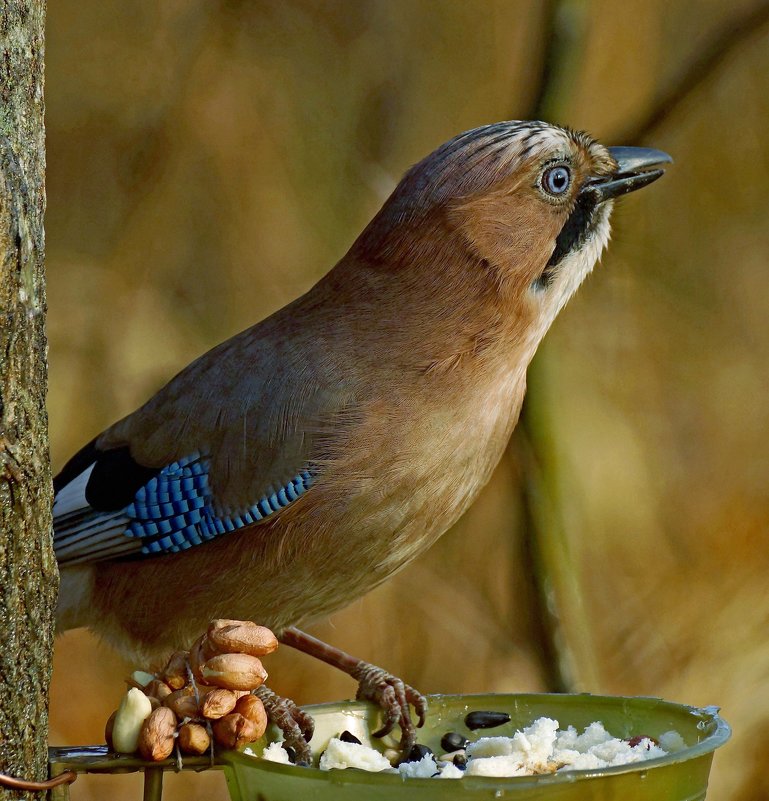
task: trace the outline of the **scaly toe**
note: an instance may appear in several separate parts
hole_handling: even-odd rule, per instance
[[[314,722],[311,716],[304,712],[290,699],[279,696],[267,687],[263,685],[253,693],[263,702],[269,720],[273,723],[284,733],[284,745],[293,748],[296,754],[296,764],[310,765],[312,761],[312,752],[308,744],[312,737],[314,729]]]
[[[384,718],[382,727],[373,736],[382,737],[390,733],[397,724],[401,729],[400,747],[404,756],[410,751],[416,741],[416,730],[411,719],[410,704],[413,705],[419,718],[419,726],[424,725],[427,702],[423,696],[400,679],[375,666],[361,661],[351,674],[359,683],[357,699],[373,701],[382,709]]]

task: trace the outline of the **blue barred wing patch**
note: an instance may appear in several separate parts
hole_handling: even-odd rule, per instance
[[[179,552],[266,518],[288,505],[307,491],[314,481],[309,469],[304,469],[284,486],[237,514],[225,515],[215,513],[208,477],[210,461],[205,455],[196,453],[168,465],[139,490],[125,512],[132,520],[124,534],[143,540],[141,552],[147,555]]]

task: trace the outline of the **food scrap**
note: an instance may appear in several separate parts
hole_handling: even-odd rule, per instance
[[[641,762],[660,757],[687,747],[678,732],[667,732],[656,739],[641,735],[625,739],[614,737],[601,722],[593,722],[580,733],[573,725],[561,729],[557,720],[541,717],[509,736],[488,736],[472,741],[458,732],[446,732],[440,742],[445,753],[437,756],[427,745],[417,744],[400,764],[394,768],[382,753],[370,747],[348,732],[343,732],[330,740],[318,763],[320,770],[353,768],[373,772],[398,774],[407,778],[430,778],[459,779],[465,775],[495,777],[533,776],[575,770],[598,769]],[[510,721],[504,713],[481,713],[468,715],[465,724],[468,729],[496,727]],[[290,760],[278,741],[264,749],[263,758],[286,763]]]

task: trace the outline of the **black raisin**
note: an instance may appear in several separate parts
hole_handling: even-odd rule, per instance
[[[425,745],[417,743],[411,749],[405,761],[408,762],[417,762],[424,758],[427,755],[433,755],[432,749]]]
[[[339,739],[344,742],[358,744],[362,744],[360,739],[350,732],[346,730],[339,735]]]
[[[468,745],[469,740],[461,734],[457,732],[447,732],[442,738],[440,744],[444,752],[450,753],[464,748]]]
[[[295,764],[296,762],[296,750],[292,746],[283,744],[283,749],[287,752],[290,763]]]
[[[465,724],[468,729],[472,730],[494,728],[510,722],[511,718],[509,714],[503,712],[487,711],[475,711],[468,714],[465,718]]]

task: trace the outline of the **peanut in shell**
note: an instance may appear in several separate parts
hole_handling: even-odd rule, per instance
[[[197,717],[199,714],[198,704],[194,696],[194,691],[191,686],[187,686],[168,695],[163,701],[163,705],[172,710],[179,719]]]
[[[172,690],[166,682],[156,679],[154,679],[142,689],[147,696],[156,698],[161,702],[169,695],[171,694]]]
[[[271,630],[250,621],[214,620],[210,625],[207,633],[208,639],[213,647],[220,653],[241,653],[256,656],[261,656],[271,653],[278,648],[278,640]]]
[[[218,719],[233,711],[238,700],[238,696],[236,692],[232,690],[220,688],[216,688],[208,692],[201,702],[200,707],[201,714],[206,718],[210,720]]]
[[[188,681],[187,664],[189,653],[185,651],[177,651],[172,654],[160,675],[164,682],[173,690],[180,689],[186,685]]]
[[[258,657],[246,654],[236,653],[228,653],[210,657],[200,668],[201,679],[205,683],[232,690],[254,690],[263,684],[268,675]]]
[[[139,735],[138,745],[141,756],[147,761],[160,761],[169,757],[173,751],[174,743],[174,738],[177,722],[176,716],[170,708],[161,706],[154,710],[149,717],[145,720]]]
[[[254,741],[260,736],[256,727],[249,719],[238,713],[233,712],[212,723],[213,734],[217,743],[225,748],[233,749]]]
[[[207,730],[203,725],[195,723],[186,723],[179,728],[178,739],[180,749],[185,753],[195,755],[201,755],[207,751],[211,743],[211,739]]]
[[[236,703],[234,711],[242,715],[252,723],[255,729],[256,739],[260,737],[265,733],[268,723],[268,717],[264,706],[261,700],[255,695],[250,694],[240,698]]]

